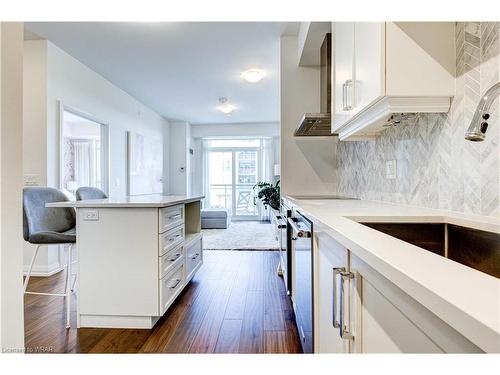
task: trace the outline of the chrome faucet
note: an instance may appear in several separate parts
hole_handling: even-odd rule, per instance
[[[487,121],[490,117],[489,110],[494,100],[499,96],[500,92],[500,81],[487,90],[483,96],[477,107],[470,125],[466,132],[465,137],[466,140],[475,141],[483,141],[488,127],[488,123]]]

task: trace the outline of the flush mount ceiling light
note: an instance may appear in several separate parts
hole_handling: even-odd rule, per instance
[[[261,81],[264,76],[264,74],[262,70],[256,69],[251,69],[244,71],[241,75],[247,82],[252,83],[256,83],[260,81]]]
[[[223,97],[219,98],[219,100],[220,104],[217,108],[218,110],[228,116],[230,116],[232,113],[236,108],[235,106],[230,104],[227,102],[227,98]]]

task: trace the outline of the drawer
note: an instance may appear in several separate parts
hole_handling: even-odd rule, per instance
[[[183,273],[184,271],[184,265],[181,263],[179,266],[166,276],[163,279],[159,280],[160,286],[160,314],[162,316],[175,299],[182,289],[184,285]]]
[[[166,275],[179,264],[183,262],[184,258],[183,253],[183,246],[179,245],[165,253],[164,255],[159,258],[159,279],[163,278]]]
[[[159,233],[162,233],[170,229],[178,226],[184,224],[184,205],[178,205],[176,206],[168,207],[159,209]]]
[[[201,264],[203,259],[202,240],[202,236],[200,236],[185,246],[186,266],[186,280],[190,280],[194,275],[195,271],[198,269]]]
[[[175,228],[164,233],[159,235],[159,256],[166,254],[166,253],[184,242],[184,226],[182,226]]]

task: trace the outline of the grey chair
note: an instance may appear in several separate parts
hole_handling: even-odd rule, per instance
[[[99,199],[103,199],[107,198],[107,195],[101,190],[97,188],[93,187],[81,187],[79,188],[78,188],[75,195],[77,200]]]
[[[61,191],[53,188],[41,187],[28,187],[23,189],[23,236],[25,241],[37,245],[31,261],[27,275],[24,282],[24,294],[31,294],[66,297],[67,319],[67,328],[70,328],[70,318],[71,296],[74,289],[74,282],[71,287],[72,246],[76,243],[76,217],[74,208],[49,208],[45,207],[46,203],[53,202],[64,202],[69,200]],[[68,245],[65,288],[65,293],[52,293],[28,292],[27,289],[35,260],[41,246],[50,244],[53,245]]]

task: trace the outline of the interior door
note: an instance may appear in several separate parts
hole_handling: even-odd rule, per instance
[[[334,131],[340,129],[352,116],[351,110],[354,105],[353,101],[354,97],[354,88],[353,84],[354,76],[354,22],[334,22],[333,27],[334,51],[334,60],[335,62],[333,82],[334,87],[333,90],[335,99],[334,114]]]
[[[354,26],[354,50],[355,72],[355,85],[354,89],[355,99],[355,104],[351,111],[351,115],[354,115],[378,100],[385,94],[385,22],[357,22]]]

